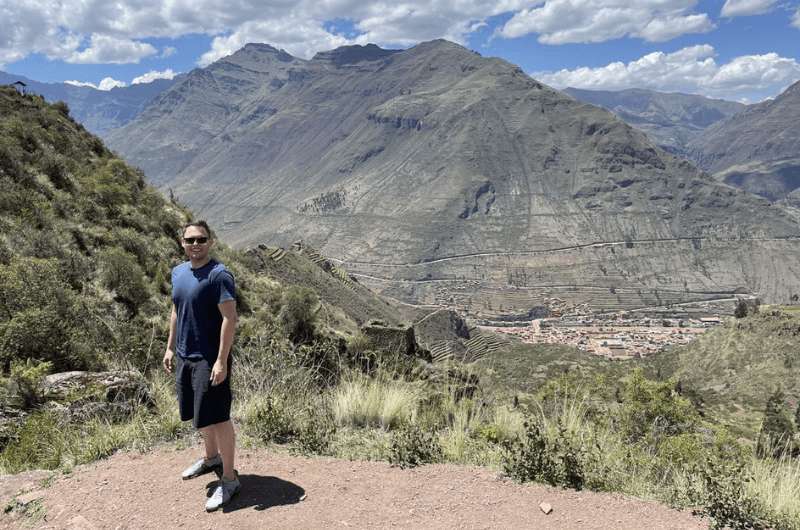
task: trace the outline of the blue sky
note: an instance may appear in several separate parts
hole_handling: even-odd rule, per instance
[[[0,0],[0,18],[9,21],[0,26],[0,69],[41,81],[88,83],[105,89],[169,76],[208,64],[250,42],[267,42],[303,58],[341,45],[373,42],[385,47],[404,48],[432,38],[448,38],[488,56],[498,56],[521,66],[526,72],[557,88],[568,86],[598,89],[646,88],[693,93],[751,102],[774,96],[800,77],[800,0],[494,0],[418,0],[371,2],[348,0],[273,0],[267,1],[171,0]]]

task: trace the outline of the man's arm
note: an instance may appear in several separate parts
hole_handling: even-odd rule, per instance
[[[220,341],[219,349],[217,359],[213,366],[210,379],[213,385],[221,384],[227,376],[227,364],[228,358],[233,341],[237,319],[236,303],[235,300],[227,300],[217,305],[223,318],[221,326]]]
[[[177,315],[175,306],[173,302],[171,311],[169,327],[169,333],[167,347],[162,362],[163,366],[168,373],[172,372],[175,347],[175,340]]]

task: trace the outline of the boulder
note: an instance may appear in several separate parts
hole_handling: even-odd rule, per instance
[[[133,371],[116,371],[98,372],[72,371],[48,375],[42,383],[42,394],[47,401],[46,408],[68,414],[71,419],[82,419],[99,415],[114,419],[124,417],[133,412],[137,405],[152,406],[153,400],[149,393],[146,381],[142,375]]]

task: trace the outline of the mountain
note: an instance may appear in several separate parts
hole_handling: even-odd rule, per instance
[[[11,84],[22,80],[27,86],[25,91],[41,95],[49,102],[64,101],[69,106],[72,116],[93,133],[102,135],[115,128],[123,126],[139,114],[151,99],[171,86],[175,80],[159,79],[152,82],[114,88],[107,91],[98,90],[91,87],[81,87],[63,83],[43,83],[0,71],[0,84]]]
[[[752,292],[768,300],[784,300],[800,289],[800,272],[792,264],[798,256],[798,212],[721,183],[657,147],[643,134],[603,110],[546,87],[503,60],[485,57],[441,39],[398,52],[372,46],[339,48],[304,61],[265,44],[251,44],[203,69],[194,70],[157,97],[135,120],[108,135],[110,144],[163,188],[169,187],[190,206],[219,225],[226,241],[238,246],[266,243],[284,246],[301,237],[375,290],[414,304],[448,304],[474,314],[514,314],[552,305],[554,298],[604,309],[628,309],[730,299],[737,292]]]
[[[581,101],[608,109],[625,122],[643,131],[660,147],[675,154],[686,157],[688,143],[702,134],[706,128],[743,110],[746,106],[740,103],[708,98],[702,96],[678,93],[665,93],[644,89],[630,89],[614,91],[586,90],[569,87],[562,91]]]
[[[699,166],[711,172],[720,180],[763,196],[773,201],[782,199],[800,187],[800,131],[797,126],[800,121],[800,82],[796,82],[776,98],[748,107],[742,112],[711,127],[688,145],[691,157],[698,162]]]

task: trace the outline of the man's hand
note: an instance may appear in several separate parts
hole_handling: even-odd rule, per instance
[[[173,368],[173,364],[174,352],[173,350],[168,348],[165,353],[162,362],[164,368],[167,373],[171,373]]]
[[[212,368],[210,379],[212,386],[215,386],[221,383],[226,379],[227,375],[227,366],[218,359],[214,364]]]

